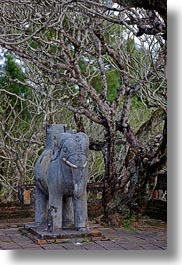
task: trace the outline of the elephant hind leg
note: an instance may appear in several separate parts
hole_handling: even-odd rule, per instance
[[[38,226],[42,225],[47,223],[47,207],[48,197],[45,192],[41,189],[40,184],[39,182],[36,182],[35,197],[35,224]]]
[[[64,196],[63,199],[63,209],[62,216],[63,224],[63,228],[69,228],[73,227],[74,223],[74,217],[73,206],[72,197],[68,197]]]

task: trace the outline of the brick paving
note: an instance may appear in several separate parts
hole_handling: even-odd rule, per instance
[[[46,244],[48,243],[39,245],[35,243],[30,239],[19,231],[19,227],[14,225],[13,227],[0,228],[0,250],[17,250],[21,249],[36,250],[64,250],[62,251],[71,250],[132,250],[167,250],[167,243],[166,232],[163,231],[158,233],[154,232],[144,232],[126,231],[122,228],[99,228],[107,240],[98,240],[90,242],[56,243]]]

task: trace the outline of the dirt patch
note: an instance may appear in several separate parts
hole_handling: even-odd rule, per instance
[[[123,217],[119,214],[116,213],[111,216],[109,221],[110,221],[109,225],[104,222],[103,217],[96,218],[92,221],[94,221],[104,227],[111,228],[122,228],[127,231],[128,230],[142,232],[147,232],[161,233],[159,232],[167,233],[167,224],[165,221],[157,219],[153,219],[147,216],[134,217],[134,216],[127,217]]]
[[[167,223],[163,221],[155,219],[152,219],[146,216],[144,216],[137,220],[133,219],[126,220],[125,223],[121,224],[120,227],[121,227],[125,230],[130,230],[153,233],[167,233]],[[4,220],[0,220],[0,229],[2,228],[17,227],[21,227],[25,224],[33,222],[33,219],[31,218],[27,218],[23,219],[14,219]],[[107,226],[105,225],[102,222],[102,226]],[[110,226],[108,227],[112,227],[114,226]]]
[[[139,231],[144,232],[148,232],[161,233],[159,232],[167,233],[167,223],[161,220],[153,219],[150,218],[146,216],[145,216],[143,217],[142,217],[138,220],[130,220],[129,223],[129,228]]]
[[[24,225],[25,224],[33,222],[33,219],[31,218],[24,218],[26,219],[18,218],[13,218],[11,219],[4,219],[0,220],[0,229],[5,228],[19,227],[23,227]]]

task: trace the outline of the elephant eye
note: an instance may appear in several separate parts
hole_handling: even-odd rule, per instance
[[[65,152],[67,152],[67,147],[64,147],[63,150]]]

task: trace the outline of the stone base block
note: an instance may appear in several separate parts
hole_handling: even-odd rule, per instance
[[[105,240],[104,236],[99,229],[91,228],[90,229],[83,232],[78,231],[70,229],[56,229],[56,230],[52,232],[48,232],[46,226],[44,227],[36,227],[32,224],[33,225],[29,224],[30,225],[25,225],[24,228],[20,228],[20,231],[25,235],[38,244],[56,243],[60,243],[73,242],[71,243],[80,242],[88,242],[100,240]]]

